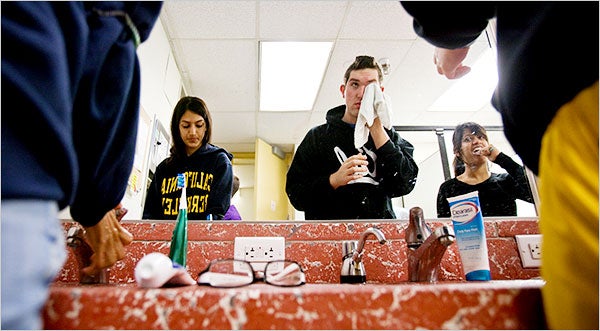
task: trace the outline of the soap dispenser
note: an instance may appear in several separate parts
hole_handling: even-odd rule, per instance
[[[366,274],[364,265],[362,259],[363,251],[367,237],[371,235],[375,236],[380,244],[384,244],[386,242],[386,238],[381,230],[375,227],[371,227],[364,231],[358,241],[356,240],[344,241],[342,244],[342,264],[340,280],[341,283],[366,283]]]

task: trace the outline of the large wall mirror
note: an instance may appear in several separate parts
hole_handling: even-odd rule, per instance
[[[450,81],[437,74],[432,62],[433,47],[417,37],[412,28],[412,19],[397,1],[183,1],[165,1],[160,18],[148,41],[138,48],[142,73],[142,106],[149,116],[168,129],[173,108],[182,95],[192,95],[205,99],[213,120],[213,143],[225,148],[234,154],[234,170],[241,180],[240,195],[233,200],[244,218],[255,220],[303,220],[302,213],[293,210],[279,193],[268,196],[263,190],[265,180],[259,172],[266,165],[258,159],[259,144],[266,144],[268,151],[279,155],[280,162],[289,162],[294,150],[311,127],[324,123],[327,110],[345,102],[339,90],[345,70],[357,55],[368,55],[389,61],[389,71],[384,80],[385,93],[392,99],[393,124],[404,138],[415,146],[415,157],[420,169],[416,187],[411,194],[393,200],[397,208],[423,207],[427,218],[436,218],[435,202],[438,189],[445,177],[439,128],[442,132],[448,156],[447,163],[452,164],[452,128],[461,122],[472,121],[487,127],[492,143],[514,159],[520,161],[504,138],[501,118],[489,102],[497,79],[495,71],[495,34],[493,22],[473,45],[466,61],[474,69],[468,76],[456,81]],[[306,81],[314,83],[314,87],[294,87],[289,83],[280,82],[279,94],[290,100],[298,91],[303,93],[304,103],[295,106],[287,102],[283,105],[265,106],[264,68],[276,62],[266,54],[267,43],[297,42],[326,45],[322,64],[310,64],[311,54],[298,57],[299,50],[278,56],[278,71],[292,70],[286,75],[294,78],[304,71],[317,68],[315,77]],[[140,218],[143,194],[127,194],[131,218]],[[535,205],[523,204],[518,207],[520,216],[536,216]],[[148,159],[141,172],[148,174],[150,170]],[[271,186],[283,188],[279,179]],[[268,212],[281,209],[286,209],[277,215]]]

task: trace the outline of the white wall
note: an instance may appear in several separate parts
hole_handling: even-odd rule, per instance
[[[141,69],[141,106],[150,114],[156,114],[159,120],[165,128],[169,128],[172,110],[179,98],[179,92],[182,88],[181,77],[178,70],[174,65],[173,56],[168,39],[160,20],[158,20],[148,40],[139,46],[138,53]]]
[[[145,111],[152,120],[157,119],[169,132],[172,110],[179,99],[182,88],[181,77],[173,56],[168,39],[161,22],[158,20],[147,41],[140,45],[138,49],[138,55],[141,71],[141,92],[140,101],[141,111]],[[137,144],[143,143],[145,151],[142,162],[143,164],[140,189],[136,191],[128,189],[122,203],[129,211],[125,218],[139,220],[142,216],[143,206],[145,195],[149,162],[152,133],[153,127],[151,123],[145,140],[139,138]],[[143,125],[142,120],[139,125]]]

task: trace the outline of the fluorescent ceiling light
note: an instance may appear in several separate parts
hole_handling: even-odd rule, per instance
[[[491,98],[498,81],[497,67],[496,62],[496,50],[488,48],[477,60],[471,68],[471,72],[459,79],[441,96],[428,108],[428,111],[450,111],[471,112],[480,110],[485,105],[490,103]]]
[[[260,111],[304,111],[312,109],[318,91],[321,84],[333,42],[261,42],[260,87]]]

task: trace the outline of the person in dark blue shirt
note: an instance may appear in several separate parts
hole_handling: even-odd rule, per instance
[[[147,39],[162,7],[162,2],[2,2],[1,13],[2,62],[1,174],[2,224],[1,239],[2,329],[42,329],[41,310],[47,298],[49,285],[63,265],[66,255],[64,234],[57,212],[69,205],[72,218],[86,228],[86,238],[94,251],[91,265],[82,270],[89,274],[95,274],[124,257],[124,246],[132,242],[132,236],[120,226],[116,208],[124,196],[133,162],[139,113],[140,77],[136,47]]]

